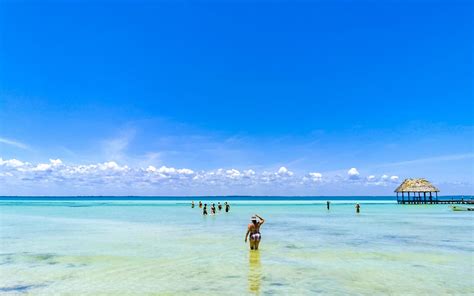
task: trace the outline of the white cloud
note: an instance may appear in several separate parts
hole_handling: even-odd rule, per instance
[[[144,170],[140,169],[136,171],[138,172],[143,171],[152,175],[159,178],[168,179],[177,179],[192,175],[194,174],[194,171],[190,169],[185,168],[179,169],[175,169],[177,168],[163,166],[157,169],[156,167],[150,165]]]
[[[128,166],[120,166],[114,161],[108,161],[110,162],[99,163],[97,166],[98,169],[104,171],[110,170],[113,171],[124,171],[128,170]]]
[[[249,170],[244,170],[243,172],[246,177],[250,177],[255,175],[256,174],[255,171],[251,170],[253,169],[247,169]]]
[[[46,171],[50,169],[51,169],[52,165],[50,164],[41,163],[36,166],[36,167],[31,170],[36,171]]]
[[[171,167],[161,166],[157,171],[158,173],[170,175],[172,174],[176,174],[178,173],[177,169]]]
[[[349,179],[354,180],[360,179],[359,178],[360,174],[356,168],[353,168],[349,169],[347,173],[349,177]]]
[[[239,170],[233,169],[231,169],[226,171],[226,175],[230,178],[235,178],[233,179],[241,177],[242,175]]]
[[[366,178],[368,182],[375,182],[376,181],[376,177],[373,175],[371,175]]]
[[[310,179],[313,181],[318,182],[322,180],[322,174],[317,172],[312,172],[308,174]]]
[[[62,164],[62,161],[59,159],[50,159],[50,161],[53,166],[57,166]]]
[[[366,177],[365,178],[365,184],[375,186],[385,186],[383,187],[392,186],[389,184],[393,183],[397,183],[398,179],[398,176],[390,176],[386,174],[383,174],[383,175],[378,178],[378,177],[374,175],[370,175]]]
[[[14,168],[23,166],[25,163],[16,159],[4,160],[1,157],[0,159],[0,166],[3,166],[14,167]]]
[[[157,171],[156,167],[150,165],[146,170],[148,172],[156,172]]]
[[[283,176],[292,176],[293,174],[294,173],[290,171],[285,167],[280,167],[277,173],[278,175]]]
[[[59,159],[50,159],[50,163],[41,163],[36,166],[37,167],[31,168],[31,170],[36,171],[46,171],[50,170],[54,168],[62,165],[62,161]]]
[[[178,169],[177,171],[179,174],[190,175],[194,174],[194,171],[190,169],[184,168],[182,169]]]

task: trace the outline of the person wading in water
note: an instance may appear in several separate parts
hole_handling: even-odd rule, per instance
[[[216,214],[216,210],[214,202],[211,207],[211,215],[215,215]]]
[[[261,239],[260,228],[260,227],[265,221],[263,218],[256,214],[255,215],[251,217],[251,222],[248,226],[248,228],[247,232],[245,236],[245,243],[247,243],[248,237],[250,240],[250,249],[253,250],[258,250],[259,244]]]
[[[230,210],[230,206],[226,201],[225,203],[225,212],[229,212]]]

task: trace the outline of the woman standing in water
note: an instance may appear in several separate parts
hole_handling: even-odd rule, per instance
[[[265,221],[263,218],[256,214],[255,215],[251,217],[251,222],[248,226],[248,229],[245,237],[245,241],[246,243],[249,237],[250,237],[250,249],[253,250],[258,250],[259,244],[261,239],[260,228],[260,227]]]

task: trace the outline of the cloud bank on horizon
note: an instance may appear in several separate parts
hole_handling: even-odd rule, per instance
[[[356,168],[350,168],[345,174],[337,174],[330,176],[325,176],[318,172],[310,172],[303,174],[296,174],[283,166],[274,171],[255,172],[253,169],[239,170],[233,168],[195,171],[189,168],[157,167],[150,165],[146,167],[131,167],[127,165],[120,165],[114,161],[92,164],[65,164],[61,159],[51,159],[46,163],[30,163],[15,159],[0,159],[0,179],[2,183],[0,190],[0,195],[19,194],[28,194],[49,195],[53,192],[60,195],[85,195],[89,194],[140,195],[167,194],[176,195],[201,194],[250,195],[258,193],[265,195],[281,195],[290,194],[298,191],[309,195],[317,193],[319,187],[341,184],[360,186],[379,186],[392,188],[400,180],[398,176],[390,176],[385,175],[378,177],[371,175],[366,178],[362,178]],[[17,188],[26,188],[23,192]]]

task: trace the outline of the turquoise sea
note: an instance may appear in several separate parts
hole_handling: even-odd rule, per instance
[[[447,295],[474,295],[474,212],[453,212],[448,205],[397,205],[393,197],[248,197],[202,198],[203,202],[230,201],[231,213],[220,212],[214,216],[203,217],[199,208],[190,208],[191,198],[109,197],[68,198],[54,197],[2,197],[0,201],[0,294],[11,295],[295,295],[329,294],[334,295]],[[249,251],[243,240],[249,219],[255,212],[267,220],[262,227],[262,240],[259,251]],[[361,202],[361,213],[356,215],[354,207],[355,202]],[[326,200],[332,200],[330,211],[326,209]]]

